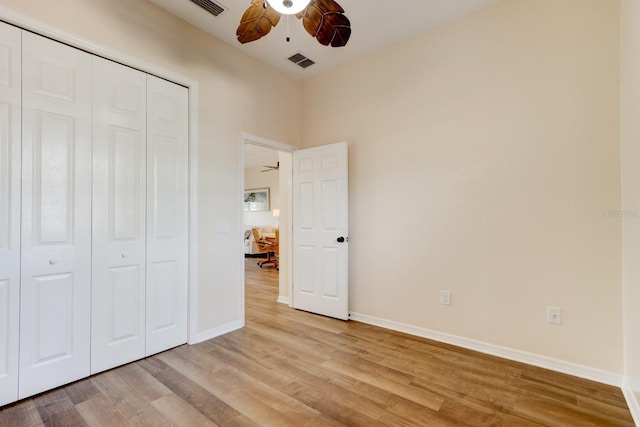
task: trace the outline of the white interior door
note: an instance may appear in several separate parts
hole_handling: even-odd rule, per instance
[[[18,395],[19,298],[20,282],[20,221],[21,141],[20,119],[21,105],[21,37],[19,29],[0,22],[0,406],[16,400]]]
[[[345,320],[348,319],[348,152],[347,143],[339,143],[293,152],[293,159],[293,253],[293,304],[295,308]]]
[[[91,350],[91,374],[96,373],[145,357],[145,326],[146,172],[146,74],[125,66],[94,56],[93,163],[92,307]]]
[[[149,75],[147,81],[148,112],[147,117],[147,308],[147,356],[187,342],[188,255],[188,90],[183,87]]]
[[[90,371],[91,217],[91,153],[92,61],[89,54],[23,31],[23,58],[22,245],[20,335],[20,377],[19,394],[21,398],[88,376]]]

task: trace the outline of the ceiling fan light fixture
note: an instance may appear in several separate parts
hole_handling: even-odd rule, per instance
[[[278,12],[282,14],[290,15],[299,13],[307,7],[311,0],[266,0],[270,6]]]
[[[334,0],[251,0],[251,6],[244,12],[236,32],[239,43],[243,44],[255,41],[267,35],[279,22],[284,14],[287,22],[287,41],[289,41],[289,15],[293,15],[302,22],[303,27],[310,36],[315,38],[322,46],[341,47],[346,46],[351,34],[351,25],[349,20],[344,14],[343,8]]]

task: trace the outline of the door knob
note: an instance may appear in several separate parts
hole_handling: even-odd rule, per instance
[[[51,258],[49,261],[50,266],[51,265],[55,265],[58,261],[57,258],[53,257],[55,258]]]
[[[345,242],[345,238],[341,236],[342,237],[338,237],[337,240],[338,243],[343,243]]]

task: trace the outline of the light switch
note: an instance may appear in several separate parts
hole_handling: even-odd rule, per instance
[[[230,224],[228,220],[224,220],[222,219],[217,221],[217,232],[220,233],[229,233],[230,231]]]

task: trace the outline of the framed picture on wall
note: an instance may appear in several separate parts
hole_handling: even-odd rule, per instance
[[[270,211],[270,199],[269,188],[260,188],[258,189],[249,189],[244,191],[244,211],[258,212],[259,211]]]

